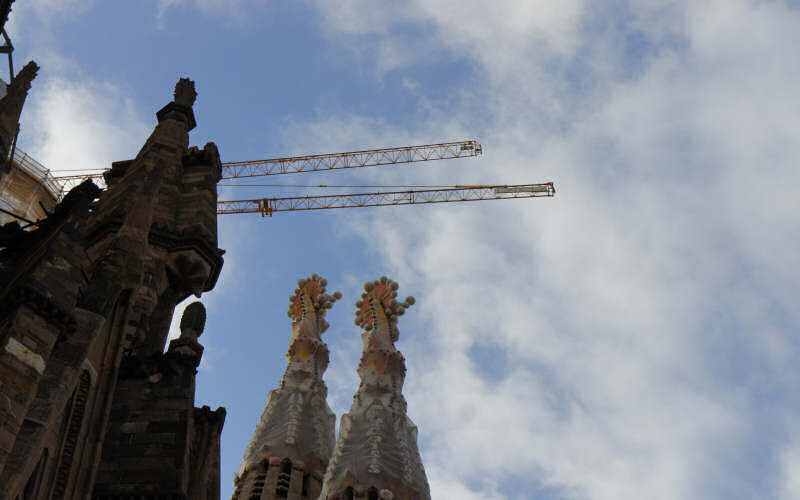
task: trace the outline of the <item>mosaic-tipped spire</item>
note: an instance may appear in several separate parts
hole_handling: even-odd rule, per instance
[[[315,498],[321,487],[322,476],[333,448],[335,416],[326,401],[327,388],[321,378],[329,363],[329,350],[320,335],[329,327],[324,315],[342,295],[338,292],[331,294],[326,293],[327,280],[315,274],[298,282],[298,287],[291,296],[287,315],[292,319],[292,330],[286,356],[288,365],[277,389],[270,391],[265,409],[248,446],[236,478],[237,486],[234,498],[250,498],[258,491],[262,500],[285,497],[291,487],[303,489],[310,495],[301,498]]]
[[[365,292],[356,304],[356,325],[362,328],[363,351],[358,370],[361,382],[350,411],[342,416],[338,439],[325,475],[320,500],[343,499],[361,495],[370,498],[416,500],[430,500],[428,484],[417,446],[417,429],[406,413],[407,406],[402,391],[406,368],[404,358],[394,345],[399,336],[397,325],[398,319],[414,302],[413,296],[401,302],[397,300],[398,284],[385,277],[364,285]]]

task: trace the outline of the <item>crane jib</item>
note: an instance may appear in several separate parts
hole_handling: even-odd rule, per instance
[[[313,196],[302,196],[278,198],[264,198],[251,200],[218,201],[218,214],[251,213],[258,213],[264,216],[270,216],[275,212],[321,210],[343,208],[422,204],[490,200],[517,198],[554,197],[555,189],[552,182],[541,184],[513,185],[479,185],[440,189],[372,192],[364,193],[353,193]]]

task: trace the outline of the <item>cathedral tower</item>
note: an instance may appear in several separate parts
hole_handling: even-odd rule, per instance
[[[413,297],[407,297],[403,303],[396,300],[398,284],[382,276],[378,281],[365,283],[362,299],[356,303],[356,324],[366,331],[362,333],[363,351],[358,370],[361,380],[350,411],[341,417],[339,435],[325,475],[320,500],[350,500],[356,498],[367,500],[430,500],[428,484],[417,446],[417,429],[406,413],[406,401],[401,393],[406,371],[404,358],[393,344],[398,338],[397,319],[414,301]]]
[[[247,499],[271,500],[284,497],[290,500],[316,499],[320,492],[323,474],[334,445],[334,432],[335,416],[326,401],[327,387],[321,378],[329,363],[329,350],[320,335],[329,327],[324,318],[326,312],[341,295],[338,291],[331,295],[325,292],[326,280],[316,275],[298,281],[298,287],[290,298],[288,315],[292,320],[292,331],[286,356],[288,365],[277,389],[270,391],[264,411],[251,438],[236,478],[236,489],[232,500]]]
[[[174,99],[157,113],[158,123],[135,159],[117,162],[104,174],[107,188],[102,192],[89,180],[75,188],[33,230],[25,231],[15,222],[0,227],[0,500],[159,498],[206,500],[219,497],[219,434],[224,421],[224,409],[194,408],[195,371],[203,349],[195,339],[203,329],[204,310],[200,304],[188,307],[181,338],[164,351],[175,306],[189,296],[212,290],[222,267],[222,250],[217,248],[216,186],[221,174],[219,154],[213,142],[200,149],[189,146],[189,131],[196,125],[192,108],[196,95],[194,83],[182,78],[175,87]],[[0,104],[0,152],[15,129],[15,116],[37,67],[29,65],[16,77],[18,84]]]

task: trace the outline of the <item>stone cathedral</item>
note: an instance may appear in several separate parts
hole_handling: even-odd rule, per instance
[[[189,133],[196,125],[192,107],[197,96],[193,82],[182,78],[175,87],[173,100],[157,111],[155,128],[134,159],[115,162],[104,175],[106,190],[86,181],[69,192],[43,219],[0,225],[0,500],[218,500],[220,496],[220,437],[225,418],[225,408],[195,407],[195,376],[204,350],[198,339],[204,330],[206,311],[199,301],[188,305],[180,322],[180,337],[166,343],[176,304],[213,289],[223,265],[223,251],[217,247],[217,187],[222,167],[216,146],[189,147]],[[341,416],[338,439],[323,377],[330,353],[321,336],[328,326],[324,314],[342,295],[326,293],[327,282],[316,274],[300,281],[290,300],[291,329],[285,373],[267,401],[235,478],[234,500],[310,499],[427,500],[431,496],[417,445],[417,430],[407,415],[402,389],[406,370],[404,358],[393,343],[398,339],[397,320],[415,300],[397,301],[398,285],[385,277],[366,284],[361,299],[356,302],[356,325],[362,328],[363,352],[357,370],[361,380],[349,412]],[[9,172],[21,111],[39,67],[31,61],[12,79],[0,101],[0,179]]]
[[[201,149],[189,146],[189,131],[196,125],[192,109],[196,95],[192,81],[184,78],[176,85],[174,99],[157,113],[157,125],[134,159],[117,162],[105,173],[106,189],[101,191],[90,180],[72,189],[47,217],[24,229],[17,221],[0,226],[0,500],[157,498],[162,499],[219,499],[220,436],[226,410],[194,407],[194,381],[203,350],[197,339],[204,329],[205,311],[200,302],[188,306],[181,322],[181,336],[165,346],[175,306],[186,298],[212,289],[223,265],[222,252],[217,246],[216,186],[221,170],[218,150],[212,142]],[[38,68],[30,62],[12,81],[0,103],[0,149],[8,147],[25,97]]]

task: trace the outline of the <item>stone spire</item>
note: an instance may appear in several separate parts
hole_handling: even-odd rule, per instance
[[[31,82],[37,75],[39,67],[34,61],[29,61],[12,79],[6,90],[6,95],[0,99],[0,165],[4,165],[11,151],[12,144],[19,128],[19,121],[23,106],[31,86]]]
[[[292,331],[286,356],[288,365],[277,389],[270,391],[264,411],[251,438],[235,480],[237,486],[233,498],[271,500],[277,498],[316,499],[321,488],[322,476],[333,448],[335,416],[326,401],[327,388],[322,378],[329,361],[329,350],[320,336],[329,326],[324,317],[326,312],[341,295],[338,291],[331,295],[326,293],[326,280],[316,275],[298,281],[298,287],[290,298],[288,315],[292,320]]]
[[[362,496],[366,500],[430,500],[428,484],[417,446],[417,428],[406,414],[407,407],[402,390],[406,370],[404,358],[393,344],[398,338],[397,320],[414,301],[414,297],[407,297],[403,303],[397,301],[398,284],[382,276],[381,280],[364,284],[365,292],[356,304],[356,325],[362,327],[363,352],[358,368],[361,382],[350,411],[341,417],[339,435],[325,475],[320,500],[344,500]]]

